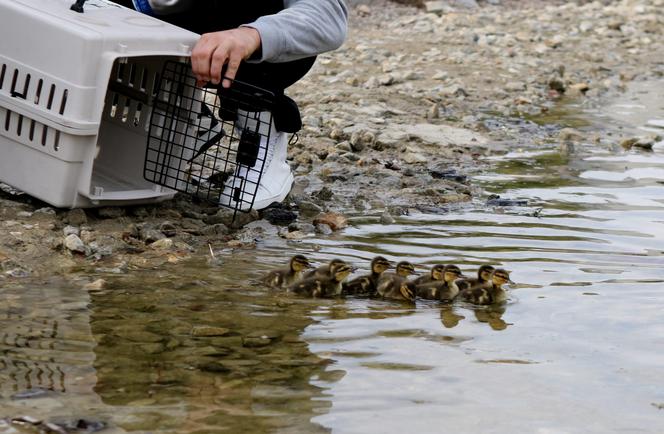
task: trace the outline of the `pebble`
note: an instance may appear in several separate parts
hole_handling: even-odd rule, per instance
[[[309,217],[313,217],[321,213],[323,210],[321,207],[312,202],[308,201],[300,201],[297,205],[299,212],[301,217],[307,218]]]
[[[100,291],[104,289],[107,283],[106,280],[100,278],[92,282],[86,283],[83,287],[84,290],[93,292],[96,291]]]
[[[65,236],[66,237],[73,234],[79,236],[80,234],[80,230],[78,227],[72,226],[65,226],[65,228],[63,228],[63,232]]]
[[[316,231],[318,233],[322,235],[331,235],[333,232],[332,228],[326,224],[322,224],[320,223],[315,225]]]
[[[333,231],[337,231],[346,228],[348,225],[347,219],[343,215],[335,213],[329,213],[319,214],[314,220],[314,225],[325,225],[329,227]]]
[[[71,235],[66,236],[64,242],[65,247],[71,252],[75,253],[86,254],[86,247],[82,240],[80,239],[78,235],[74,234],[69,234]]]
[[[159,230],[154,229],[148,229],[140,231],[140,238],[145,241],[146,244],[150,244],[168,237]]]
[[[390,211],[386,211],[381,215],[380,220],[380,222],[385,225],[390,225],[395,223],[395,220],[389,212]]]
[[[204,326],[198,326],[193,328],[191,334],[196,337],[214,337],[225,336],[231,333],[230,329],[220,327]]]
[[[169,250],[173,248],[174,243],[172,239],[168,238],[162,238],[150,244],[149,247],[154,250]]]

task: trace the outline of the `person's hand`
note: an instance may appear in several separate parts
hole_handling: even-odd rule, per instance
[[[242,61],[248,58],[261,47],[261,40],[259,32],[255,28],[245,27],[240,27],[235,29],[211,33],[203,34],[192,51],[192,69],[199,86],[209,82],[219,85],[223,68],[226,64],[225,78],[221,86],[228,88],[235,77]]]

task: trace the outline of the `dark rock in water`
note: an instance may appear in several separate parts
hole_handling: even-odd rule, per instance
[[[468,181],[468,177],[464,175],[459,174],[453,170],[447,170],[431,169],[429,172],[432,177],[436,179],[450,180],[461,183],[464,183]]]
[[[526,200],[504,199],[497,195],[490,195],[487,201],[487,206],[514,207],[519,207],[528,206],[528,201]]]
[[[321,190],[314,194],[314,196],[323,201],[327,201],[331,200],[334,194],[333,193],[328,187],[323,187]]]
[[[271,207],[262,211],[262,218],[266,220],[275,225],[286,226],[298,219],[297,218],[297,214],[290,210],[278,207]]]
[[[198,366],[198,369],[205,372],[220,373],[226,373],[231,372],[231,369],[227,366],[217,361],[210,361],[212,362],[203,363]]]
[[[445,214],[449,212],[447,208],[431,206],[423,205],[419,205],[414,208],[423,213],[430,214]]]
[[[326,224],[316,224],[315,226],[317,234],[318,233],[324,235],[331,235],[333,232],[332,228]]]

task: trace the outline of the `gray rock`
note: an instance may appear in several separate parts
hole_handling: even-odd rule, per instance
[[[148,230],[143,230],[141,233],[141,238],[147,243],[145,244],[150,244],[165,238],[168,238],[161,231],[154,229],[146,229]]]
[[[172,237],[176,235],[177,233],[177,229],[175,225],[171,222],[167,221],[161,224],[159,228],[159,231],[168,237]]]
[[[56,213],[56,211],[52,208],[48,207],[44,207],[34,211],[34,214],[51,215],[55,215]]]
[[[353,149],[350,142],[348,141],[343,141],[339,143],[334,147],[340,151],[345,152],[349,152],[353,150]]]
[[[156,241],[155,241],[149,245],[150,248],[156,250],[169,250],[173,248],[174,243],[172,239],[168,238],[163,238]]]
[[[64,245],[70,252],[84,254],[86,253],[86,247],[82,240],[75,234],[71,234],[64,238]]]
[[[205,226],[202,230],[202,235],[211,236],[227,235],[230,231],[228,227],[222,223],[217,224]]]
[[[311,234],[316,232],[316,230],[315,226],[309,223],[304,223],[294,222],[296,223],[292,223],[288,226],[288,230],[291,232],[300,232],[306,234]]]
[[[380,222],[383,224],[388,225],[395,223],[395,220],[389,212],[389,211],[386,210],[381,216],[380,218]]]
[[[329,235],[333,233],[333,231],[331,227],[326,224],[325,224],[320,223],[315,225],[316,231],[318,233],[322,235]]]
[[[79,236],[80,234],[80,230],[79,228],[74,226],[68,225],[63,230],[64,236],[66,237],[73,234]]]
[[[301,216],[306,218],[308,217],[312,217],[316,216],[322,212],[323,210],[321,207],[312,202],[308,201],[302,201],[297,204]]]

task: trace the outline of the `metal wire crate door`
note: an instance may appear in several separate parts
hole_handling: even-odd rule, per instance
[[[165,65],[153,98],[153,104],[144,169],[144,176],[148,181],[186,193],[215,204],[246,212],[252,208],[265,163],[272,151],[269,147],[270,137],[273,132],[272,111],[274,95],[268,91],[239,81],[234,81],[229,89],[205,88],[197,87],[190,64],[169,61]]]

